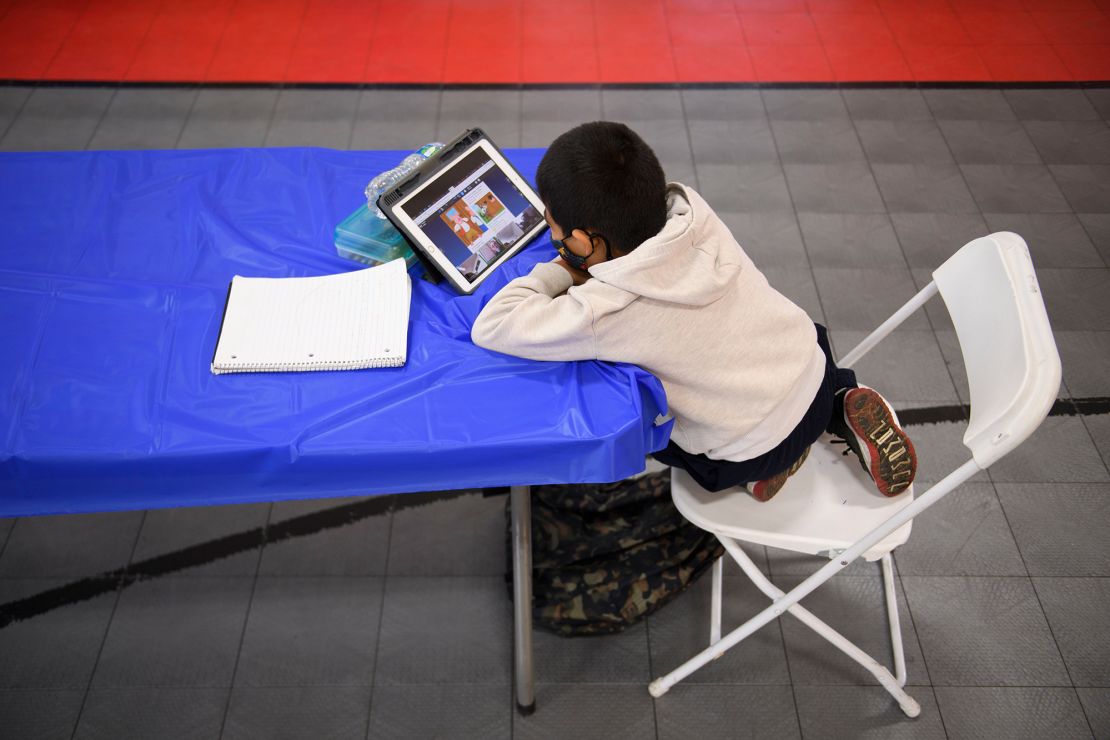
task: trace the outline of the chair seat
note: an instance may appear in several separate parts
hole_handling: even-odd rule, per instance
[[[672,497],[678,509],[690,522],[703,529],[739,540],[811,554],[828,555],[829,550],[844,550],[913,501],[913,487],[895,497],[882,497],[853,454],[843,455],[844,445],[833,445],[827,434],[812,446],[808,459],[772,500],[764,503],[757,501],[743,487],[713,493],[704,490],[683,469],[672,470]],[[864,558],[872,562],[909,539],[911,520],[866,552]]]

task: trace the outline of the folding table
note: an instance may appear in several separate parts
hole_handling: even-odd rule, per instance
[[[594,362],[540,363],[493,353],[472,345],[468,330],[485,301],[504,283],[554,254],[545,238],[512,259],[472,296],[459,297],[446,287],[414,278],[407,364],[403,368],[340,372],[211,375],[209,368],[229,282],[233,275],[284,277],[328,274],[362,267],[335,254],[333,227],[361,203],[363,186],[374,174],[395,165],[405,153],[289,149],[0,154],[0,517],[511,486],[514,504],[516,689],[519,708],[532,708],[529,485],[612,481],[641,471],[646,454],[665,445],[670,425],[655,423],[667,406],[659,380],[635,366]],[[508,150],[508,157],[531,179],[542,150]]]

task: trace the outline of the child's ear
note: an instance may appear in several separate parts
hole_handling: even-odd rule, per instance
[[[572,236],[573,236],[580,241],[587,244],[591,244],[591,239],[587,231],[580,229],[574,229],[572,232]]]
[[[573,234],[584,243],[595,245],[600,245],[604,246],[606,242],[603,237],[595,233],[592,237],[591,232],[583,229],[575,229]]]
[[[574,229],[568,236],[573,237],[576,241],[578,243],[592,246],[592,242],[587,232],[581,229]],[[582,256],[586,256],[586,254],[582,254],[579,249],[572,249],[576,254],[580,254]],[[569,244],[567,248],[571,248]]]

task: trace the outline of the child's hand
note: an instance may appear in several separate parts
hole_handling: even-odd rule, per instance
[[[560,256],[555,259],[554,263],[566,269],[571,276],[575,285],[582,285],[590,276],[587,272],[574,268],[569,264]]]

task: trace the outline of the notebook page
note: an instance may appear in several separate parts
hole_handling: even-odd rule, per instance
[[[402,259],[379,266],[330,276],[295,278],[234,278],[212,368],[212,372],[286,371],[398,366],[405,363],[411,284]]]

